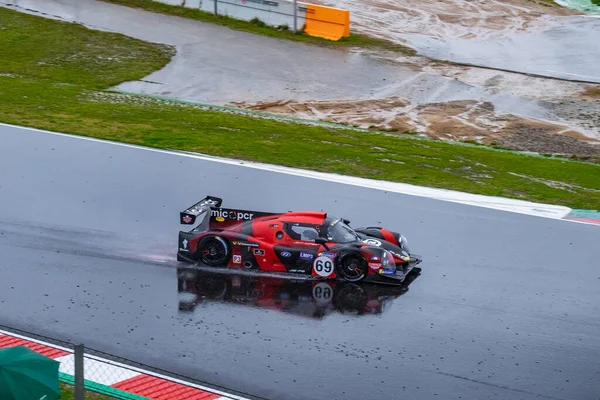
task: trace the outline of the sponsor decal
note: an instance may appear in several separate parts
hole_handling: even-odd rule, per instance
[[[372,261],[378,261],[381,259],[377,256],[371,256],[370,259]]]
[[[395,270],[390,270],[382,269],[378,272],[381,274],[386,275],[393,275],[395,274]]]
[[[401,254],[399,254],[393,251],[389,250],[390,253],[398,257],[407,262],[410,261],[410,256],[406,251],[402,250],[401,249]]]
[[[241,255],[233,255],[233,262],[237,264],[240,264],[242,259]]]
[[[310,260],[312,260],[314,256],[310,253],[301,252],[300,254],[300,258]]]
[[[336,257],[336,253],[326,252],[321,252],[323,253],[319,253],[319,256],[331,258],[335,258]]]
[[[377,263],[373,262],[368,263],[368,264],[371,269],[376,270],[380,269],[382,266],[382,264],[378,262]]]
[[[311,242],[303,241],[294,241],[293,244],[304,246],[312,247],[314,246],[319,247],[320,245],[321,244]]]
[[[192,221],[192,217],[191,217],[187,215],[182,218],[182,222],[187,223],[191,223]]]
[[[214,219],[219,222],[224,222],[225,220],[222,216],[218,216]]]
[[[381,241],[374,239],[367,239],[363,240],[363,244],[364,243],[371,246],[378,246],[378,247],[382,245]]]
[[[183,247],[180,247],[179,250],[181,252],[189,252],[188,245],[189,242],[188,241],[185,237],[184,239],[181,243]]]
[[[254,255],[260,256],[264,256],[265,254],[265,250],[261,249],[254,249],[253,254],[254,252]]]
[[[278,228],[279,226],[279,224],[273,224],[269,225],[269,228]]]
[[[313,269],[319,276],[324,277],[328,277],[333,272],[334,268],[333,262],[330,257],[324,256],[319,256],[313,264]]]
[[[286,251],[284,251],[280,253],[282,257],[286,257],[287,258],[291,256],[291,253]]]
[[[240,241],[232,241],[232,243],[234,246],[251,247],[257,247],[260,245],[257,243],[248,243]]]
[[[215,219],[221,222],[220,217],[223,220],[234,220],[238,221],[243,220],[251,220],[254,214],[252,213],[231,210],[215,209],[211,209],[211,216],[216,217]]]

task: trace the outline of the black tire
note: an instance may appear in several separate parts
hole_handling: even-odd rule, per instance
[[[198,244],[197,253],[198,260],[204,264],[210,266],[221,266],[226,267],[230,258],[230,247],[227,240],[219,236],[209,235],[201,239]]]
[[[358,282],[364,280],[368,273],[368,265],[363,256],[357,253],[347,253],[340,257],[337,264],[337,269],[340,277],[349,282]]]

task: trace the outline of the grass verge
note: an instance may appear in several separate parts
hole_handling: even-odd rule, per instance
[[[562,7],[561,5],[557,3],[553,0],[533,0],[540,3],[543,5],[550,6]]]
[[[61,400],[75,400],[75,396],[74,387],[71,386],[64,383],[60,383],[61,395]],[[107,396],[88,391],[85,391],[85,400],[114,400],[114,398]]]
[[[226,26],[232,29],[243,31],[266,36],[318,45],[326,47],[340,48],[347,47],[358,47],[387,50],[409,55],[416,55],[416,50],[384,39],[370,37],[365,35],[357,34],[353,34],[349,37],[334,41],[308,35],[300,32],[296,33],[292,31],[292,27],[280,28],[269,26],[258,20],[248,21],[239,20],[194,9],[160,3],[148,0],[103,0],[101,1],[142,9],[159,13],[199,20],[205,22]]]
[[[124,81],[138,79],[165,65],[172,55],[172,49],[116,34],[93,31],[75,24],[47,19],[0,8],[0,121],[15,124],[159,148],[168,148],[315,170],[490,195],[510,197],[563,205],[581,209],[600,209],[600,165],[495,151],[479,146],[462,146],[403,135],[366,132],[322,126],[310,126],[205,109],[200,107],[154,99],[110,93],[103,90]]]

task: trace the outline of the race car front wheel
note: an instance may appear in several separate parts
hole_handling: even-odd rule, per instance
[[[354,254],[350,253],[342,256],[339,261],[338,266],[339,275],[345,280],[351,282],[357,282],[362,280],[366,277],[368,272],[368,268],[366,260],[359,254]]]
[[[209,266],[227,266],[230,254],[229,246],[226,240],[218,236],[206,236],[199,241],[198,246],[198,259],[203,263]]]

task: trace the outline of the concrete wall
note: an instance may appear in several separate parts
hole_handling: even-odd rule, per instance
[[[226,15],[234,18],[248,21],[257,18],[269,25],[274,26],[286,25],[291,29],[293,25],[294,6],[293,1],[285,0],[217,0],[217,12],[221,15]],[[305,3],[298,2],[298,6],[297,25],[300,30],[305,21],[305,11],[300,10],[305,7]],[[201,10],[213,13],[215,0],[201,0]]]
[[[287,25],[289,29],[293,29],[294,23],[294,5],[293,1],[287,0],[153,0],[161,3],[199,9],[206,12],[214,13],[215,1],[217,1],[217,14],[224,15],[237,19],[249,21],[256,18],[271,26],[278,26]],[[297,29],[301,29],[305,23],[306,9],[308,3],[298,2],[297,21]]]
[[[196,8],[196,9],[200,8],[200,6],[201,0],[182,0],[183,6],[185,7],[192,8]],[[169,0],[164,0],[167,1]]]
[[[159,2],[171,5],[181,6],[185,0],[162,0]]]

